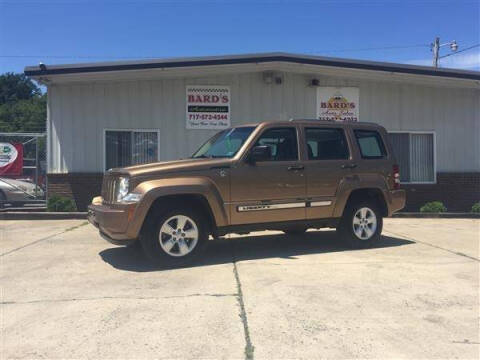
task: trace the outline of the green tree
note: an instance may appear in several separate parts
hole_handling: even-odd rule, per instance
[[[0,132],[44,132],[46,128],[46,96],[35,83],[23,74],[6,73],[0,76]]]
[[[28,78],[23,74],[18,74],[7,72],[7,73],[0,75],[0,105],[16,102],[20,100],[27,100],[41,95],[41,90],[33,81]]]

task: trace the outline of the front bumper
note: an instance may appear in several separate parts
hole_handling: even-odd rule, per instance
[[[101,236],[108,241],[116,245],[127,245],[136,241],[138,235],[132,230],[131,223],[135,209],[135,204],[112,206],[104,205],[98,202],[95,202],[88,206],[87,220],[93,225],[98,228]]]

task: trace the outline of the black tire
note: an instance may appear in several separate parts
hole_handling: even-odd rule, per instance
[[[305,233],[307,229],[307,227],[297,226],[299,227],[294,227],[283,230],[284,233],[288,235],[301,235]]]
[[[154,263],[163,267],[179,267],[190,263],[196,259],[205,249],[208,239],[208,229],[206,220],[200,213],[192,209],[185,207],[181,207],[165,210],[158,210],[149,215],[146,221],[144,228],[140,237],[140,242],[145,255]],[[186,216],[191,220],[186,226],[194,224],[198,232],[196,244],[186,255],[180,255],[180,251],[179,242],[172,247],[171,251],[177,253],[179,256],[174,256],[166,252],[160,243],[160,232],[162,227],[167,221],[175,227],[175,223],[168,220],[176,216]],[[192,244],[186,236],[183,244]],[[164,245],[166,241],[173,239],[173,236],[162,241]],[[166,234],[162,232],[162,240]]]
[[[138,238],[137,240],[132,243],[131,243],[125,246],[128,248],[131,249],[141,249],[142,247],[141,242]]]
[[[348,204],[344,211],[343,215],[337,228],[337,233],[341,239],[347,243],[351,248],[366,248],[371,247],[380,240],[383,227],[383,216],[376,203],[372,201],[364,200],[349,204]],[[375,217],[376,222],[375,231],[369,222],[368,211],[367,213],[366,222],[354,225],[354,217],[360,210],[365,208],[370,210]],[[365,238],[361,238],[357,235],[360,231]],[[356,222],[363,220],[357,216]],[[374,234],[369,235],[372,230]],[[362,225],[364,226],[362,231]]]
[[[5,204],[4,201],[6,201],[6,197],[4,193],[0,189],[0,209],[3,209]]]

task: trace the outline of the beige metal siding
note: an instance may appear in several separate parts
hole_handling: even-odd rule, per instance
[[[262,73],[253,73],[170,79],[52,85],[49,89],[49,173],[82,172],[102,172],[104,155],[104,129],[160,129],[160,159],[167,160],[188,156],[203,142],[216,132],[211,130],[187,130],[185,123],[185,85],[227,85],[231,87],[231,113],[232,125],[265,120],[285,120],[291,118],[316,117],[316,89],[307,85],[312,76],[285,72],[282,85],[263,83]],[[380,123],[389,130],[431,130],[436,131],[437,171],[480,171],[480,91],[471,89],[426,86],[397,82],[361,80],[327,77],[317,73],[321,86],[356,86],[360,88],[360,120]]]

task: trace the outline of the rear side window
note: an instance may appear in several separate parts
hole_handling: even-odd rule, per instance
[[[380,135],[377,131],[365,130],[354,130],[355,135],[361,154],[362,158],[369,159],[375,159],[382,158],[386,156],[386,152],[384,144],[382,139]]]
[[[308,160],[324,160],[349,159],[349,152],[347,143],[343,129],[327,128],[306,128],[305,131],[308,155]]]

